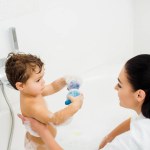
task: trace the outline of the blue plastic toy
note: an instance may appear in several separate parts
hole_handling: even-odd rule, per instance
[[[69,92],[68,92],[67,96],[70,95],[74,97],[78,96],[79,95],[80,95],[79,89],[80,87],[80,83],[74,80],[72,81],[68,84],[67,88]],[[71,102],[71,100],[67,99],[65,102],[66,105],[69,105]]]

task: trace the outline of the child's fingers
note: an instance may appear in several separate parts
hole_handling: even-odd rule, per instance
[[[70,95],[67,96],[67,98],[71,100],[73,102],[77,99],[83,100],[84,98],[83,94],[81,92],[80,95],[75,97],[74,97]]]

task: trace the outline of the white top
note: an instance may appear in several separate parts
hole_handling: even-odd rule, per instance
[[[146,118],[141,114],[138,117],[134,118],[131,119],[130,128],[130,130],[118,136],[110,143],[105,146],[102,150],[150,150],[150,119]]]

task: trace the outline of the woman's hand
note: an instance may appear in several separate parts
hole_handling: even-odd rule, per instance
[[[43,124],[36,120],[32,118],[24,117],[23,115],[19,114],[18,113],[18,117],[22,120],[23,125],[24,124],[27,122],[30,122],[30,125],[33,131],[37,132],[39,134],[45,130],[49,131],[48,130],[46,126],[46,125]]]
[[[101,142],[99,146],[99,149],[103,148],[107,143],[107,137],[104,137]]]
[[[105,136],[101,142],[99,146],[99,149],[101,149],[107,145],[107,143],[111,142],[112,140],[109,136]]]

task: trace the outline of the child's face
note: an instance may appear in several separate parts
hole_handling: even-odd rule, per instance
[[[44,74],[44,70],[43,66],[42,69],[40,73],[36,73],[39,72],[39,67],[37,66],[34,73],[33,71],[31,75],[29,78],[25,84],[24,82],[24,88],[23,92],[28,95],[35,96],[37,96],[41,94],[43,89],[44,89],[45,82],[43,78]]]
[[[116,91],[117,89],[119,99],[120,101],[120,106],[127,108],[134,109],[132,110],[137,110],[137,107],[139,107],[138,102],[136,98],[137,94],[136,96],[136,91],[134,91],[132,87],[127,78],[127,75],[124,68],[123,68],[120,73],[118,79],[118,83],[115,87]]]

